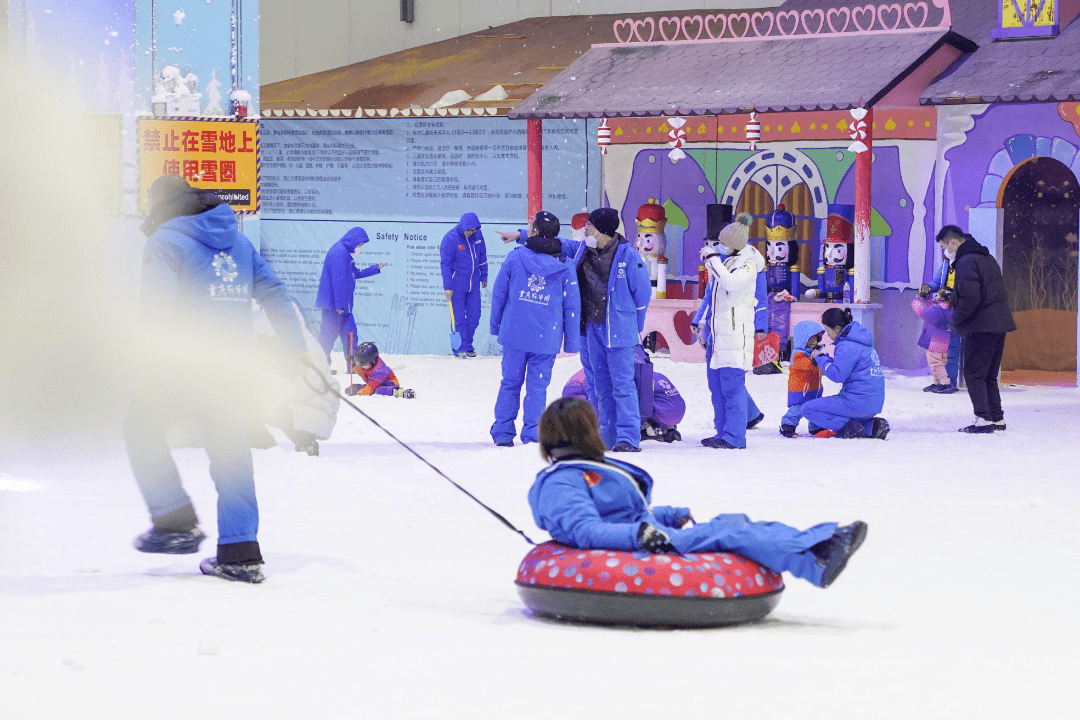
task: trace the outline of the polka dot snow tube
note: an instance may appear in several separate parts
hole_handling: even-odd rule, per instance
[[[606,550],[580,550],[547,541],[531,550],[520,565],[516,581],[519,593],[526,606],[536,614],[560,619],[605,624],[665,627],[711,627],[761,620],[778,604],[784,585],[780,574],[741,556],[725,552],[699,553],[682,556]]]

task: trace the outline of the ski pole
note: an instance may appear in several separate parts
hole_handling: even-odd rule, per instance
[[[459,490],[486,510],[510,530],[520,535],[530,544],[536,544],[521,530],[515,526],[502,515],[484,503],[463,487],[454,481],[404,442],[394,435],[342,394],[332,389],[320,371],[307,359],[301,361],[316,372],[320,382],[319,388],[312,384],[307,374],[303,374],[304,381],[312,391],[321,394],[333,393],[334,394],[424,463]]]
[[[349,352],[346,359],[349,369],[349,374],[350,388],[353,384],[353,367],[352,356],[354,352],[354,341],[353,334],[350,330],[349,337]]]

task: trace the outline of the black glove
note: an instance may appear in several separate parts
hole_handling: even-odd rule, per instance
[[[668,535],[657,527],[653,526],[646,522],[642,522],[638,529],[637,538],[640,548],[644,551],[652,553],[672,553],[676,550],[671,543]]]

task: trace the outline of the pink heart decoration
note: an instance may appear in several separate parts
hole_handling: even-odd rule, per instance
[[[628,43],[632,41],[633,37],[633,19],[626,19],[624,20],[616,20],[613,25],[613,28],[616,39],[619,43]],[[619,31],[621,27],[628,27],[629,31],[627,39],[623,39],[620,35]]]
[[[674,39],[677,39],[681,29],[679,18],[675,17],[661,17],[658,24],[660,33],[664,41],[670,41]],[[672,37],[668,37],[665,27],[667,25],[674,25],[673,35]]]
[[[875,6],[869,4],[861,7],[856,7],[851,10],[851,18],[857,29],[862,32],[872,29],[875,23],[876,17],[876,10]],[[869,15],[869,21],[865,26],[860,22],[859,17],[868,13]]]
[[[640,42],[651,42],[655,34],[655,21],[651,16],[642,20],[637,20],[633,21],[633,28],[634,34]],[[648,24],[650,28],[650,35],[648,39],[643,39],[639,31],[643,27]]]
[[[775,14],[777,28],[781,35],[787,36],[793,34],[798,30],[799,22],[799,13],[796,11],[780,11]],[[785,31],[782,22],[789,18],[795,21],[790,30]]]
[[[928,15],[928,5],[924,2],[916,3],[905,3],[904,8],[904,17],[910,27],[915,28],[921,28],[926,22]],[[922,11],[922,17],[917,26],[911,18],[912,11]]]
[[[733,14],[728,16],[728,24],[733,36],[736,36],[740,38],[745,38],[752,26],[751,17],[749,13],[740,13],[738,14]],[[734,24],[737,21],[741,21],[746,23],[745,27],[741,34],[736,31]]]
[[[719,39],[723,37],[727,30],[727,16],[720,14],[709,14],[704,19],[705,29],[710,39]],[[712,22],[719,22],[721,26],[720,32],[714,35],[712,29]]]
[[[833,33],[843,33],[847,28],[850,21],[850,10],[846,7],[838,8],[830,8],[826,14],[826,21]],[[833,16],[843,15],[845,21],[843,27],[838,31],[833,24]]]
[[[682,18],[681,23],[682,31],[687,40],[698,40],[700,37],[705,26],[705,22],[702,16],[687,16]],[[695,36],[691,38],[687,25],[697,23],[697,32]],[[899,10],[899,6],[897,6],[898,12]]]
[[[812,11],[802,11],[800,17],[802,25],[806,33],[812,35],[816,35],[820,33],[823,28],[825,20],[824,12],[820,9],[816,9]],[[818,21],[817,29],[811,30],[807,23],[807,17],[816,17]]]
[[[896,30],[902,19],[902,7],[898,4],[883,4],[878,6],[877,11],[878,21],[883,29],[892,30]],[[891,26],[887,24],[885,17],[885,13],[895,11],[896,15],[896,20]]]
[[[774,24],[774,12],[768,11],[763,13],[759,12],[753,13],[751,20],[755,34],[759,37],[766,37],[772,32]],[[768,29],[764,32],[761,31],[757,21],[767,19],[768,19]]]

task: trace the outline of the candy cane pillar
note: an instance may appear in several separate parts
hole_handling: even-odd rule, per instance
[[[529,118],[527,122],[527,171],[528,193],[528,211],[530,220],[543,209],[542,146],[542,120],[538,118]]]
[[[854,274],[853,301],[857,303],[870,303],[870,261],[871,245],[870,241],[872,160],[873,156],[872,144],[873,110],[868,110],[864,119],[865,125],[865,135],[860,138],[866,149],[856,153],[855,163],[854,224],[853,230],[855,259]]]

